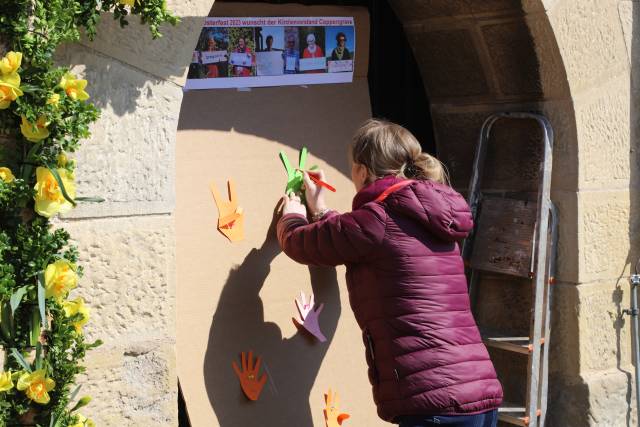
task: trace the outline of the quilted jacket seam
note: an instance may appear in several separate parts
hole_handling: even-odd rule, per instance
[[[389,399],[384,401],[387,402],[402,401],[409,399],[425,394],[435,391],[450,387],[452,387],[463,384],[469,384],[475,382],[485,381],[489,380],[493,380],[497,381],[497,378],[493,377],[489,377],[487,378],[479,378],[472,381],[466,381],[456,382],[456,383],[434,388],[429,390],[419,392],[402,398],[396,399]],[[489,400],[493,400],[493,397],[488,399],[483,399],[478,401]],[[471,403],[475,402],[466,402],[461,404],[464,405]],[[454,408],[456,406],[450,406],[444,409],[450,408]]]

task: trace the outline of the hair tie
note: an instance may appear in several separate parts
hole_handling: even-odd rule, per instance
[[[415,177],[418,175],[416,167],[414,163],[413,159],[411,159],[405,162],[404,175],[408,177]]]

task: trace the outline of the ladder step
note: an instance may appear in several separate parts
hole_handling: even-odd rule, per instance
[[[526,416],[526,408],[523,406],[508,402],[504,402],[498,410],[499,414],[499,420],[509,424],[521,426],[525,427],[529,425],[529,420]]]
[[[483,342],[484,342],[486,346],[528,355],[531,349],[529,336],[510,336],[493,332],[494,331],[482,331]]]

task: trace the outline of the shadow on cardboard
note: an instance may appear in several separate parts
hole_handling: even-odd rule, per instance
[[[276,217],[275,213],[268,233],[261,247],[252,249],[242,263],[230,272],[223,289],[211,325],[203,369],[204,379],[209,400],[221,427],[268,425],[281,425],[312,426],[313,422],[309,401],[315,398],[310,393],[323,360],[332,341],[341,311],[340,299],[336,272],[335,268],[309,267],[312,290],[317,300],[326,303],[322,316],[323,331],[328,340],[323,343],[315,341],[304,333],[299,332],[290,338],[283,337],[280,328],[274,323],[265,321],[263,304],[259,294],[270,271],[270,264],[281,251],[275,235]],[[240,366],[239,352],[251,350],[263,358],[262,369],[269,377],[258,401],[251,402],[242,394],[238,380],[231,366],[233,355],[237,355],[237,362]],[[322,400],[322,394],[316,398]]]

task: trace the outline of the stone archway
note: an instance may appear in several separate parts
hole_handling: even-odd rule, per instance
[[[441,155],[453,170],[455,185],[465,188],[472,154],[481,120],[495,110],[539,110],[551,119],[556,134],[552,195],[560,211],[559,268],[554,296],[549,405],[549,425],[629,425],[634,417],[631,380],[630,331],[620,311],[628,304],[628,268],[638,257],[638,206],[634,119],[637,109],[631,99],[637,59],[637,4],[627,1],[618,3],[570,1],[429,1],[391,0],[412,42],[430,98],[435,132]],[[496,145],[504,146],[504,153],[495,153],[495,166],[518,165],[505,174],[494,174],[491,188],[510,190],[514,177],[527,178],[536,174],[517,158],[533,153],[505,147],[532,132],[510,129],[496,135]],[[504,299],[499,304],[517,304],[521,301]]]
[[[555,298],[550,413],[552,425],[626,425],[634,414],[631,408],[631,365],[629,329],[620,312],[628,303],[627,277],[630,263],[637,255],[638,205],[634,147],[636,108],[630,98],[634,86],[630,80],[637,49],[633,1],[557,0],[391,0],[412,42],[431,100],[436,136],[444,159],[452,167],[456,186],[465,186],[473,144],[481,119],[494,110],[537,109],[550,116],[556,132],[553,192],[561,213],[560,263]],[[90,388],[95,390],[94,412],[103,414],[102,424],[176,424],[174,255],[172,213],[174,208],[173,177],[175,130],[182,93],[181,86],[201,22],[211,8],[212,0],[195,0],[168,4],[183,20],[183,26],[165,29],[162,41],[152,42],[146,30],[132,23],[124,32],[116,31],[110,17],[105,15],[96,41],[61,50],[59,61],[83,66],[89,81],[95,83],[94,101],[103,108],[103,116],[80,154],[79,186],[108,198],[107,204],[77,210],[65,226],[78,240],[93,265],[84,278],[93,288],[90,300],[96,308],[94,330],[89,332],[107,338],[108,344],[91,355],[88,361]],[[496,184],[508,187],[508,177],[496,176]],[[504,134],[505,143],[513,133],[527,130],[514,128]],[[140,386],[155,390],[142,397]]]

